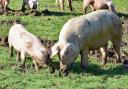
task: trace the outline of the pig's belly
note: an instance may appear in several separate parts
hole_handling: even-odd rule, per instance
[[[88,44],[89,50],[95,50],[100,48],[101,47],[102,47],[107,44],[110,39],[109,37],[104,38],[100,37],[99,39],[90,39]]]

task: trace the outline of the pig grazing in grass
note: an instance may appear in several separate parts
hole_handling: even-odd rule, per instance
[[[85,15],[86,13],[87,8],[90,4],[91,6],[93,11],[103,9],[108,9],[109,11],[116,12],[115,8],[112,2],[112,0],[84,0],[83,3],[83,8]]]
[[[7,14],[8,5],[10,0],[0,0],[0,4],[3,10],[4,14]]]
[[[49,51],[48,49],[44,47],[37,37],[26,30],[26,29],[22,24],[15,22],[13,26],[10,28],[8,38],[9,46],[10,56],[12,56],[13,50],[13,46],[16,49],[17,53],[17,58],[16,56],[17,61],[20,61],[20,58],[22,62],[22,66],[25,67],[26,55],[26,54],[31,56],[33,60],[33,62],[35,66],[35,70],[38,71],[38,67],[40,66],[42,67],[46,67],[46,66],[51,64],[50,56]]]
[[[122,27],[121,22],[118,16],[114,13],[107,10],[98,10],[82,16],[70,19],[67,23],[65,23],[59,35],[59,41],[51,48],[52,52],[51,59],[54,55],[58,54],[60,59],[60,71],[66,75],[68,74],[68,71],[70,66],[75,60],[80,53],[81,57],[81,67],[85,70],[88,64],[88,54],[90,50],[100,49],[102,54],[102,64],[106,64],[107,57],[106,56],[107,48],[107,44],[109,40],[111,40],[113,44],[114,49],[116,56],[116,61],[119,62],[120,62],[120,45],[122,38]]]
[[[64,9],[64,1],[66,0],[56,0],[56,4],[60,3],[59,4],[59,5],[63,11]],[[72,6],[72,0],[67,0],[67,3],[69,7],[70,11],[73,11]]]
[[[28,5],[26,6],[32,9],[32,10],[36,10],[38,5],[38,0],[23,0],[22,7],[22,9],[20,10],[25,11],[25,6]]]

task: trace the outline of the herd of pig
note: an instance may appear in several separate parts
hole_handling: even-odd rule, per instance
[[[87,9],[87,8],[90,4],[91,6],[91,7],[93,11],[103,9],[108,9],[113,12],[116,12],[115,8],[112,2],[112,0],[84,0],[83,3],[83,10],[85,14]],[[39,2],[39,0],[23,0],[22,2],[22,6],[21,11],[23,12],[27,9],[25,8],[26,6],[34,11],[36,10]],[[0,4],[5,15],[6,13],[7,15],[8,10],[12,10],[8,7],[8,5],[10,1],[11,0],[0,0]],[[66,0],[56,0],[56,4],[60,7],[61,7],[62,10],[64,10],[64,1]],[[68,8],[69,6],[70,11],[73,11],[72,2],[72,0],[67,0]]]
[[[59,36],[59,40],[50,48],[45,47],[41,42],[38,37],[27,31],[25,27],[19,22],[21,21],[14,21],[13,26],[10,28],[8,36],[9,49],[10,57],[13,55],[13,48],[15,48],[17,53],[16,58],[16,59],[19,63],[21,61],[23,67],[25,67],[26,57],[26,55],[32,56],[31,57],[35,66],[35,70],[38,71],[40,67],[44,67],[42,68],[49,66],[53,68],[54,69],[52,58],[56,55],[58,55],[60,63],[60,72],[64,74],[64,75],[68,75],[71,64],[74,63],[75,59],[77,59],[77,58],[80,53],[81,59],[81,65],[80,65],[83,70],[87,70],[85,69],[88,68],[88,54],[90,50],[100,49],[102,56],[102,65],[106,64],[107,58],[107,46],[109,39],[113,43],[113,47],[116,57],[115,59],[117,63],[121,63],[120,56],[120,47],[122,39],[122,25],[120,19],[115,13],[115,9],[113,5],[111,0],[84,0],[84,4],[83,7],[86,14],[86,8],[90,3],[93,9],[95,11],[78,17],[72,18],[64,24],[60,32]],[[23,5],[22,9],[24,9],[24,5],[27,4],[33,9],[36,9],[38,2],[37,0],[23,0]],[[9,1],[10,0],[0,0],[0,1],[4,7],[7,7],[5,6]],[[60,6],[64,9],[64,0],[56,0],[57,2],[59,1],[60,2]],[[71,0],[67,0],[68,3],[71,11],[73,10],[72,7],[71,2],[72,4]],[[101,9],[109,9],[107,10],[99,10]],[[3,8],[6,9],[8,9],[7,8]]]

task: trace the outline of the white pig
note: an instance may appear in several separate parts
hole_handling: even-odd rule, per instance
[[[26,30],[26,29],[23,25],[19,23],[16,23],[10,28],[8,38],[10,52],[10,56],[12,56],[13,48],[14,47],[16,49],[17,53],[17,61],[20,61],[20,57],[21,55],[22,65],[25,66],[25,62],[26,58],[25,59],[26,54],[30,55],[32,57],[33,61],[33,62],[35,65],[35,70],[37,71],[39,66],[43,66],[44,67],[45,65],[45,68],[47,64],[51,63],[50,58],[48,51],[42,44],[36,36]]]
[[[67,75],[69,66],[73,63],[79,54],[81,55],[81,67],[85,70],[88,64],[88,54],[90,50],[101,49],[102,55],[102,59],[103,59],[102,63],[105,64],[106,64],[107,56],[106,58],[107,44],[109,40],[111,40],[113,44],[114,49],[116,54],[116,60],[119,61],[120,61],[120,45],[122,37],[122,27],[121,22],[119,18],[115,13],[105,10],[98,10],[100,11],[95,11],[85,15],[78,17],[70,19],[69,21],[65,23],[59,35],[59,41],[51,48],[52,52],[51,59],[54,55],[58,54],[60,59],[60,71]]]

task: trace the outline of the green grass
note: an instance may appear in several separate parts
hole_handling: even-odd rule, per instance
[[[115,64],[109,63],[105,66],[104,67],[92,57],[89,58],[89,66],[85,74],[80,68],[80,59],[79,57],[73,65],[70,74],[66,77],[59,76],[59,70],[56,70],[54,74],[49,74],[49,69],[44,69],[46,70],[41,69],[39,72],[35,72],[33,68],[31,66],[32,62],[31,58],[27,58],[27,68],[25,73],[20,71],[15,59],[16,55],[10,59],[9,58],[8,49],[4,47],[0,47],[0,89],[128,89],[128,70],[124,69],[121,64]],[[70,19],[70,18],[82,15],[82,1],[73,1],[73,6],[74,10],[73,12],[69,12],[68,8],[64,8],[67,10],[63,11],[62,11],[55,6],[55,0],[40,0],[39,6],[41,6],[37,9],[43,11],[47,3],[48,7],[49,10],[54,12],[52,15],[48,16],[11,16],[13,15],[5,16],[0,15],[0,20],[5,20],[9,21],[10,20],[19,19],[24,23],[26,24],[26,29],[27,27],[28,31],[38,36],[53,40],[57,40],[59,35],[59,33],[64,23]],[[114,4],[115,4],[117,10],[122,13],[128,14],[128,1],[126,0],[114,0]],[[8,34],[9,28],[12,26],[5,24],[7,23],[3,23],[0,27],[0,36],[7,36]],[[21,4],[22,0],[10,0],[11,2],[9,6],[11,8],[17,10],[21,9]],[[58,57],[55,57],[53,61],[54,61],[57,66],[59,67],[59,61]]]

